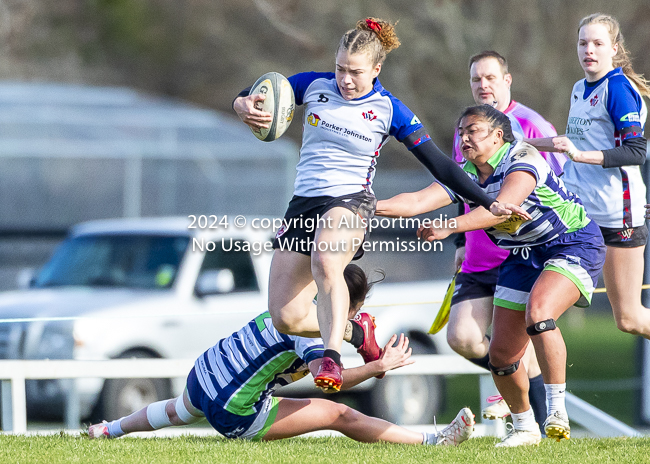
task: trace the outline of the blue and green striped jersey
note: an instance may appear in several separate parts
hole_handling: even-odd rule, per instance
[[[522,171],[528,172],[536,178],[536,186],[529,196],[525,199],[521,206],[532,216],[532,220],[526,220],[514,215],[506,221],[487,229],[488,236],[501,248],[509,249],[539,245],[550,241],[565,233],[569,233],[584,228],[590,221],[579,197],[566,189],[561,179],[557,177],[549,165],[534,147],[524,142],[518,142],[514,144],[506,143],[487,161],[495,170],[484,183],[480,183],[477,168],[469,161],[464,164],[463,168],[472,179],[489,195],[493,197],[497,196],[506,177],[513,172]],[[447,191],[454,202],[462,200],[473,208],[478,206],[440,184]]]
[[[195,362],[195,368],[198,381],[208,397],[233,414],[248,415],[256,413],[259,405],[278,388],[300,379],[309,373],[308,362],[323,357],[324,347],[321,338],[314,339],[282,334],[277,331],[272,323],[270,314],[265,312],[254,319],[241,329],[230,336],[221,340],[198,358]]]

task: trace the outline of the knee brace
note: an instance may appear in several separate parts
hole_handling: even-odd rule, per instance
[[[148,421],[151,426],[155,430],[165,427],[172,426],[172,424],[166,411],[166,405],[170,400],[164,400],[157,402],[153,403],[148,406],[146,412]]]
[[[176,399],[175,406],[176,413],[179,419],[186,424],[191,424],[196,422],[202,419],[202,417],[198,417],[192,414],[185,405],[183,399],[183,394]],[[195,412],[199,412],[198,410]]]
[[[503,376],[510,375],[514,374],[517,370],[521,361],[519,360],[514,363],[510,365],[503,367],[497,367],[492,364],[488,361],[488,366],[492,372],[499,376]]]
[[[557,328],[556,323],[555,325],[555,320],[551,318],[540,322],[535,323],[527,327],[526,330],[527,334],[530,336],[538,335],[546,331],[553,330]]]

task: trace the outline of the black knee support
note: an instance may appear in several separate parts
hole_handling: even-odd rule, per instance
[[[498,376],[503,376],[510,375],[514,374],[517,370],[521,361],[519,360],[514,363],[508,366],[499,368],[495,366],[489,362],[488,365],[490,370]]]
[[[534,324],[527,327],[526,330],[527,334],[530,336],[538,335],[546,331],[553,330],[557,328],[556,323],[555,325],[555,320],[551,318]]]

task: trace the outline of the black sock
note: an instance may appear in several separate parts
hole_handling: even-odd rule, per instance
[[[353,321],[350,321],[352,328],[352,332],[350,342],[357,350],[362,346],[364,342],[364,338],[365,338],[363,329],[360,324]]]
[[[468,358],[468,362],[469,361],[489,371],[488,363],[489,361],[489,354],[487,354],[484,357],[480,358]]]
[[[536,377],[529,379],[530,386],[529,393],[529,399],[532,410],[533,408],[534,415],[542,433],[544,435],[543,424],[547,417],[546,392],[542,375],[541,374]]]
[[[326,349],[325,348],[323,357],[327,357],[331,358],[334,362],[340,366],[341,366],[341,358],[340,353],[334,350],[330,349]]]

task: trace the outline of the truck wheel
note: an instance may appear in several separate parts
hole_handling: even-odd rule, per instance
[[[371,415],[382,418],[393,423],[408,425],[433,423],[434,416],[440,411],[444,390],[444,380],[443,376],[421,375],[395,375],[388,376],[376,382],[370,393],[370,405]],[[413,354],[435,354],[435,349],[415,340],[411,339],[410,345],[413,349]]]
[[[105,381],[98,406],[93,414],[98,413],[103,420],[114,420],[132,413],[154,402],[171,398],[171,387],[169,379],[137,379],[109,379]],[[143,351],[130,351],[119,356],[119,358],[153,358],[153,354]]]

